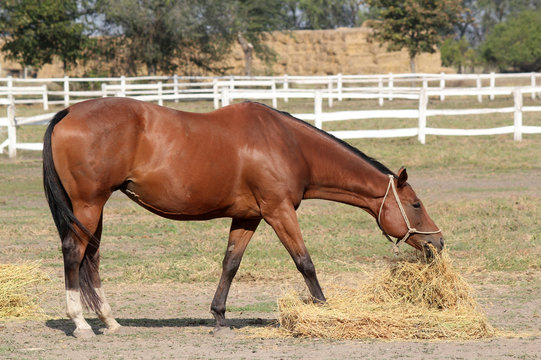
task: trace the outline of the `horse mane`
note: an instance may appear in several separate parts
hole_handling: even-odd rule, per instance
[[[279,113],[300,123],[305,126],[310,128],[341,145],[356,155],[364,160],[377,169],[377,170],[386,175],[393,175],[394,177],[398,176],[386,166],[377,160],[367,155],[355,147],[351,145],[345,141],[336,137],[335,136],[304,121],[295,117],[289,113],[284,111],[279,110],[265,104],[257,102],[253,102],[263,106],[271,110]]]

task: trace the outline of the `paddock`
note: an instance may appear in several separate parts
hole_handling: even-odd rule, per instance
[[[539,355],[541,322],[539,310],[541,306],[541,236],[539,222],[541,207],[541,136],[525,133],[521,142],[514,141],[512,134],[475,137],[428,136],[424,145],[412,138],[350,140],[351,144],[393,169],[406,165],[413,185],[435,221],[446,233],[446,245],[459,271],[474,288],[479,303],[493,326],[506,332],[507,336],[484,341],[416,341],[332,340],[266,339],[249,337],[249,329],[271,326],[276,318],[278,298],[289,289],[302,289],[305,285],[286,252],[270,228],[263,224],[249,246],[231,290],[228,306],[233,333],[223,338],[209,334],[215,324],[208,309],[220,272],[220,265],[227,239],[229,220],[215,220],[204,222],[175,222],[159,218],[141,209],[121,194],[115,194],[105,209],[104,236],[102,242],[102,276],[111,304],[126,332],[82,342],[67,336],[73,327],[64,313],[63,272],[60,245],[44,199],[41,181],[41,160],[39,152],[20,150],[16,159],[0,154],[0,264],[41,260],[41,269],[48,273],[52,280],[40,286],[41,306],[48,319],[17,321],[0,319],[0,355],[5,358],[55,358],[61,355],[85,357],[178,357],[180,353],[187,358],[218,357],[222,358],[345,357],[365,356],[375,358],[401,356],[422,358],[477,357],[489,354],[495,358],[507,356],[533,358]],[[360,210],[331,202],[309,201],[299,207],[298,215],[305,240],[320,275],[323,289],[335,283],[351,284],[385,267],[384,258],[393,256],[390,247],[370,217]],[[41,141],[45,127],[37,125],[19,128],[18,136],[24,141]],[[313,104],[292,101],[279,108],[287,111],[309,109]],[[496,117],[477,117],[477,125],[487,127],[509,119]],[[532,112],[523,120],[534,126],[541,126],[541,118]],[[41,110],[38,106],[23,109],[29,116]],[[195,102],[187,105],[193,110],[208,110]],[[96,318],[89,322],[99,332],[102,326]],[[339,130],[344,125],[338,122],[327,128]],[[402,103],[393,99],[393,106],[400,107]],[[443,126],[448,119],[436,118]],[[382,126],[375,120],[369,126]]]

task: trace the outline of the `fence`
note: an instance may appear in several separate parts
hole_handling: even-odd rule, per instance
[[[219,107],[222,89],[236,90],[241,89],[265,89],[276,94],[273,103],[281,96],[284,101],[288,100],[287,94],[289,90],[296,89],[314,90],[318,89],[338,96],[327,96],[330,107],[334,100],[343,100],[343,94],[361,92],[379,93],[379,105],[383,105],[384,99],[391,100],[398,94],[410,91],[418,91],[421,86],[428,89],[442,90],[455,86],[482,89],[498,89],[497,83],[513,81],[520,86],[536,87],[541,73],[489,74],[388,74],[377,75],[349,75],[309,76],[270,76],[248,77],[237,76],[217,77],[160,76],[134,77],[80,78],[69,77],[36,79],[0,78],[0,98],[16,104],[28,104],[41,103],[46,111],[50,104],[61,104],[66,107],[73,103],[87,99],[103,96],[138,96],[147,101],[156,101],[162,105],[164,100],[175,101],[190,99],[213,100],[215,109]],[[496,93],[491,91],[489,97],[492,101]],[[441,93],[440,100],[444,100],[446,95]],[[482,95],[478,94],[478,101],[482,102]],[[536,96],[532,93],[532,100]]]
[[[541,126],[523,126],[522,121],[522,112],[541,112],[541,106],[523,106],[523,96],[528,93],[533,100],[541,94],[541,87],[533,86],[511,87],[494,87],[494,83],[497,78],[511,77],[506,74],[487,74],[491,86],[483,87],[478,86],[466,88],[453,88],[441,86],[442,76],[446,79],[483,79],[482,75],[469,75],[461,77],[437,74],[431,78],[426,74],[417,76],[421,87],[403,86],[395,87],[394,83],[399,79],[412,80],[412,74],[402,75],[358,76],[304,77],[288,77],[252,79],[240,78],[198,78],[190,79],[200,81],[188,84],[179,81],[180,77],[171,83],[166,83],[164,78],[151,78],[163,80],[155,84],[135,84],[122,77],[118,84],[102,84],[100,90],[71,92],[68,78],[64,79],[64,90],[69,90],[62,93],[64,97],[63,102],[71,103],[74,96],[128,96],[147,101],[156,101],[161,104],[165,100],[199,99],[212,100],[215,107],[220,105],[225,106],[235,99],[254,99],[258,100],[271,99],[275,108],[278,98],[287,101],[294,98],[314,99],[314,113],[293,114],[300,119],[314,121],[315,126],[321,129],[324,122],[377,118],[393,118],[418,119],[418,127],[380,130],[347,130],[330,132],[341,139],[364,138],[411,137],[416,136],[423,145],[427,135],[462,136],[507,134],[512,133],[515,140],[520,141],[523,134],[541,134]],[[427,118],[434,116],[460,116],[493,113],[513,113],[513,125],[487,129],[452,129],[427,127]],[[0,126],[7,126],[8,137],[0,146],[0,154],[8,146],[10,157],[15,157],[16,149],[35,150],[42,150],[42,143],[16,143],[16,126],[47,123],[54,114],[45,114],[33,117],[23,118],[15,118],[15,92],[13,96],[5,99],[0,98],[0,104],[9,104],[7,118],[0,118]],[[352,99],[378,99],[379,104],[383,105],[384,100],[401,99],[418,100],[418,106],[414,109],[323,112],[323,102],[325,98],[330,108],[335,100]],[[429,97],[442,99],[453,96],[475,96],[480,102],[485,96],[492,100],[496,96],[509,96],[513,96],[514,107],[471,109],[428,109]],[[346,81],[352,80],[359,81],[377,81],[379,85],[375,87],[368,86],[362,87],[343,86]],[[535,83],[537,74],[528,74],[531,83]],[[438,87],[429,87],[429,81],[439,81]],[[385,78],[391,86],[380,86]],[[523,74],[511,74],[523,78]],[[294,87],[309,85],[302,89]],[[142,82],[147,78],[136,78]]]

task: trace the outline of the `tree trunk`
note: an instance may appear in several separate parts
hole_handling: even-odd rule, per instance
[[[410,56],[410,69],[411,73],[415,73],[416,72],[415,69],[415,56]]]
[[[243,35],[239,32],[237,36],[238,41],[241,46],[244,53],[245,59],[245,75],[247,76],[251,76],[252,74],[252,69],[253,49],[253,45],[243,37]]]

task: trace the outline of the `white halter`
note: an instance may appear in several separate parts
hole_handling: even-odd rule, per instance
[[[398,196],[395,184],[394,183],[394,175],[388,175],[390,180],[385,194],[379,210],[378,217],[377,221],[380,228],[389,241],[393,243],[397,248],[400,243],[405,241],[413,234],[434,234],[442,232],[439,228],[435,231],[420,231],[414,228],[412,228],[408,219],[406,213]],[[382,228],[380,219],[384,204],[391,188],[395,198],[408,230],[402,239],[397,239],[396,243],[393,242],[388,234]]]

